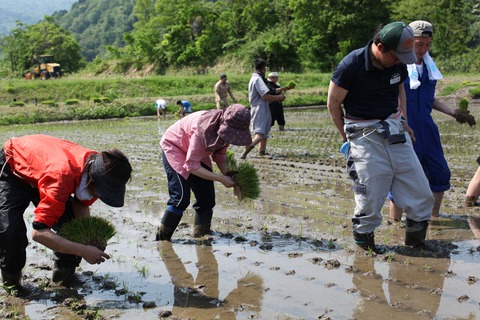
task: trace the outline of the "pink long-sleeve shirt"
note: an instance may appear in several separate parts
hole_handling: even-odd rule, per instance
[[[211,159],[217,163],[224,163],[226,160],[226,151],[229,146],[228,144],[215,152],[207,151],[203,141],[203,137],[199,136],[197,128],[198,120],[206,111],[199,111],[185,117],[170,126],[163,135],[160,142],[161,147],[171,167],[184,178],[188,179],[190,172],[200,168],[202,162],[212,169],[212,164]]]

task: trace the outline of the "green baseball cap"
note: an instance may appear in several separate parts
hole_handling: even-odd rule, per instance
[[[403,22],[397,21],[399,22],[393,22],[386,25],[380,30],[379,36],[381,43],[385,45],[388,49],[394,50],[400,61],[405,64],[411,64],[417,62],[417,59],[413,48],[414,44],[414,33],[412,28]]]

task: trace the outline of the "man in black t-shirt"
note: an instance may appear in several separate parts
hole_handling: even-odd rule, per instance
[[[327,106],[333,121],[339,131],[344,142],[348,141],[349,147],[346,153],[348,173],[353,181],[356,206],[352,219],[354,240],[358,246],[366,250],[381,251],[375,244],[374,231],[382,222],[381,208],[390,189],[397,204],[405,210],[407,218],[405,244],[414,247],[423,247],[434,200],[427,180],[413,148],[414,135],[406,120],[406,98],[403,82],[407,76],[405,64],[414,63],[416,58],[413,48],[414,40],[413,30],[403,22],[393,22],[378,30],[373,38],[365,47],[352,51],[342,60],[333,73],[329,88]]]

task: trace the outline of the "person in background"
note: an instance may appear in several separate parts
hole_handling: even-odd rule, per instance
[[[183,117],[193,112],[192,107],[190,102],[186,100],[179,100],[175,103],[179,106],[179,108],[177,112],[179,116]]]
[[[33,240],[55,251],[55,263],[52,281],[68,281],[73,275],[82,258],[91,264],[99,264],[108,259],[109,255],[95,247],[70,241],[55,233],[65,222],[90,215],[89,207],[99,198],[106,204],[113,207],[120,207],[124,205],[125,186],[131,177],[132,168],[126,156],[117,149],[98,152],[58,138],[44,135],[32,135],[8,139],[0,151],[0,165],[2,169],[0,176],[0,263],[2,279],[5,286],[21,288],[21,274],[26,262],[26,249],[28,244],[27,231],[23,215],[30,202],[35,205],[32,235]]]
[[[270,138],[268,134],[272,125],[272,119],[269,107],[269,102],[277,101],[281,102],[285,99],[285,95],[276,95],[267,87],[265,76],[266,68],[266,64],[264,60],[260,58],[257,58],[254,63],[255,70],[251,77],[248,87],[249,93],[249,100],[251,108],[251,115],[252,119],[251,124],[252,130],[255,136],[251,144],[247,146],[240,159],[245,159],[249,152],[253,150],[258,143],[259,145],[259,155],[264,156],[266,153],[267,139]]]
[[[159,120],[162,115],[164,120],[166,117],[166,107],[168,102],[167,101],[162,99],[159,99],[155,101],[155,106],[157,114],[157,119]]]
[[[470,114],[461,112],[457,109],[450,108],[434,96],[437,81],[443,78],[429,53],[433,40],[433,25],[427,21],[417,20],[409,24],[414,33],[414,49],[418,62],[407,65],[408,76],[405,80],[404,85],[406,91],[408,123],[414,132],[416,140],[413,146],[416,154],[420,161],[435,199],[434,205],[431,213],[431,217],[438,217],[444,193],[450,188],[450,170],[444,155],[438,128],[431,115],[432,109],[454,117],[458,122],[463,123],[467,122],[471,125],[475,124],[475,118]],[[397,221],[401,219],[402,209],[394,203],[395,199],[390,196],[390,218]]]
[[[276,120],[279,126],[279,131],[284,131],[285,121],[283,105],[281,101],[275,101],[269,103],[270,113],[271,111],[272,122],[271,126],[273,127]],[[281,87],[278,82],[279,76],[277,72],[272,72],[268,74],[267,85],[274,96],[275,95],[279,95],[283,92],[287,91],[287,87]]]
[[[214,181],[218,181],[228,188],[234,187],[235,184],[231,177],[227,175],[226,151],[230,145],[245,146],[251,144],[251,137],[249,131],[250,113],[243,105],[235,104],[225,109],[217,110],[199,111],[178,121],[167,129],[160,141],[163,162],[167,176],[169,193],[170,197],[167,203],[167,207],[161,220],[161,224],[157,231],[156,240],[170,240],[190,202],[191,191],[193,191],[196,200],[193,206],[195,213],[194,237],[202,237],[210,232],[212,215],[215,204],[215,198]],[[212,160],[218,165],[221,175],[212,171]]]
[[[228,107],[229,105],[227,99],[227,93],[232,99],[234,104],[238,102],[237,101],[231,90],[231,86],[227,79],[227,78],[226,74],[221,74],[220,76],[220,80],[216,83],[214,88],[216,105],[217,109],[223,109]]]
[[[405,245],[413,247],[423,247],[434,201],[429,185],[412,145],[411,137],[413,133],[406,120],[406,98],[403,82],[408,75],[405,64],[410,64],[417,61],[413,48],[414,36],[412,28],[400,21],[390,23],[379,29],[365,47],[353,51],[343,58],[332,75],[328,91],[327,106],[332,119],[340,134],[343,142],[348,141],[349,148],[347,152],[347,170],[352,180],[356,206],[352,221],[353,237],[358,247],[377,252],[383,251],[375,245],[374,230],[381,225],[382,217],[381,210],[390,189],[399,205],[404,208],[407,216],[405,235]]]

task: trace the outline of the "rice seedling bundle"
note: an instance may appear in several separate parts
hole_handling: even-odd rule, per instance
[[[115,227],[107,220],[103,218],[94,216],[90,216],[73,220],[63,225],[59,231],[59,235],[60,235],[68,240],[86,245],[92,245],[103,251],[105,250],[108,240],[113,237],[116,233]]]
[[[289,90],[294,88],[296,87],[296,83],[295,82],[291,80],[291,81],[288,82],[286,86]]]
[[[241,201],[244,199],[249,199],[253,200],[259,197],[260,193],[260,184],[259,179],[256,168],[248,162],[244,162],[238,163],[234,157],[233,152],[227,151],[227,166],[229,170],[227,174],[232,177],[233,181],[235,182],[234,191],[234,195]]]

